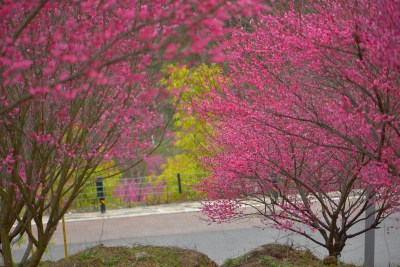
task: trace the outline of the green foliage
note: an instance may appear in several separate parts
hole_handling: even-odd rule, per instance
[[[117,257],[111,256],[104,260],[105,265],[110,266],[114,266],[118,264],[119,262],[119,258]]]
[[[244,261],[245,263],[246,257],[244,255],[236,258],[230,258],[225,261],[223,266],[226,267],[234,267],[239,265],[243,263]]]
[[[78,257],[79,260],[84,261],[88,260],[89,259],[96,258],[97,256],[97,251],[93,249],[94,250],[86,250],[81,253],[79,253],[77,257]]]
[[[204,152],[203,148],[207,147],[206,140],[206,135],[212,131],[211,127],[203,123],[193,111],[193,106],[200,100],[213,88],[218,88],[225,82],[221,68],[214,64],[209,66],[204,64],[196,68],[190,69],[186,67],[170,65],[164,70],[169,76],[160,82],[170,91],[177,95],[173,100],[178,106],[174,119],[175,135],[176,139],[174,144],[175,152],[174,156],[167,158],[167,163],[163,165],[163,172],[160,178],[166,180],[166,184],[169,189],[176,185],[176,174],[181,172],[188,175],[182,178],[182,190],[186,192],[185,187],[191,187],[199,183],[206,175],[206,171],[200,162],[200,158]],[[182,195],[178,193],[168,195],[169,200],[175,201],[184,198],[192,198],[196,197],[196,193]]]
[[[266,256],[261,259],[261,262],[263,266],[276,267],[289,267],[289,265],[285,265],[285,266],[282,265],[277,262],[276,261],[276,260],[270,257]]]
[[[174,116],[175,135],[177,139],[174,146],[181,149],[183,151],[190,152],[193,156],[194,152],[200,152],[199,147],[204,146],[205,136],[211,129],[201,121],[198,118],[193,111],[193,107],[197,102],[205,97],[205,94],[213,88],[219,88],[224,82],[221,68],[214,64],[210,66],[204,64],[194,69],[189,69],[185,67],[178,67],[171,65],[168,66],[165,71],[169,74],[168,78],[162,79],[161,84],[165,86],[170,91],[178,90],[179,94],[174,95],[180,95],[172,100],[179,105]]]

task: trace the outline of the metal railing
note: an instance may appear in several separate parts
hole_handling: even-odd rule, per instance
[[[183,201],[193,201],[201,199],[201,193],[195,187],[209,175],[206,173],[193,173],[191,174],[183,174],[156,176],[136,177],[132,178],[106,179],[102,180],[102,196],[108,209],[133,207],[141,205],[151,205],[169,203]],[[92,211],[99,210],[100,202],[99,189],[95,181],[91,181],[85,187],[79,195],[73,202],[70,208],[71,211]]]

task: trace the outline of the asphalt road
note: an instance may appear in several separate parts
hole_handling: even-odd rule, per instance
[[[204,253],[219,264],[231,257],[236,257],[266,243],[277,242],[290,244],[300,248],[307,248],[314,252],[317,256],[322,257],[326,255],[325,251],[304,238],[273,229],[259,229],[260,222],[255,219],[224,224],[209,224],[203,220],[198,212],[192,211],[184,212],[169,212],[158,214],[152,214],[144,213],[136,216],[125,215],[113,217],[91,217],[67,220],[66,226],[68,247],[70,255],[86,248],[100,244],[111,246],[122,245],[130,246],[137,244],[143,244],[177,246],[196,250]],[[376,266],[397,266],[400,262],[400,229],[391,229],[388,235],[386,229],[378,229],[376,233],[376,247],[375,262]],[[364,235],[349,240],[341,258],[348,263],[363,264]],[[64,257],[63,237],[61,223],[54,235],[49,248],[43,259],[57,260]],[[394,217],[387,219],[383,227],[399,227],[399,222]],[[16,261],[22,254],[22,249],[17,248],[13,251]]]

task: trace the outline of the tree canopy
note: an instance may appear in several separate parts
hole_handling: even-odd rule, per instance
[[[202,166],[201,159],[205,150],[204,148],[208,146],[206,142],[207,136],[213,130],[201,120],[195,112],[196,107],[208,92],[214,89],[220,88],[225,81],[222,73],[222,69],[215,64],[209,65],[204,64],[198,67],[189,68],[185,66],[179,66],[171,65],[166,67],[165,71],[168,76],[160,82],[175,96],[172,101],[177,106],[177,110],[174,115],[174,149],[176,154],[166,158],[167,162],[163,166],[163,170],[160,179],[168,178],[167,186],[173,187],[176,183],[176,176],[178,173],[183,174],[182,179],[184,186],[184,190],[188,187],[192,187],[197,184],[208,175],[207,170]],[[175,193],[173,200],[180,199],[180,195]]]
[[[213,170],[212,178],[204,182],[202,187],[211,201],[205,205],[204,210],[213,221],[224,221],[239,217],[255,215],[265,219],[266,224],[303,235],[326,248],[330,255],[339,256],[347,240],[376,227],[390,214],[399,211],[400,167],[400,139],[399,50],[398,41],[400,4],[392,1],[306,1],[301,5],[288,5],[269,14],[258,16],[249,22],[249,27],[238,29],[235,33],[237,44],[227,48],[227,52],[236,55],[236,59],[229,64],[231,86],[209,92],[197,110],[216,132],[207,142],[222,149],[205,159],[205,164]],[[359,231],[353,232],[353,226],[371,216],[375,219],[372,223]],[[242,212],[243,205],[254,207],[254,213]],[[370,205],[376,205],[376,211],[363,216]],[[305,231],[304,225],[314,232]],[[323,241],[316,238],[316,234],[321,236]]]
[[[61,218],[90,177],[94,175],[99,164],[110,159],[119,164],[128,158],[132,165],[123,167],[120,171],[135,165],[151,154],[163,138],[171,114],[164,117],[158,113],[163,97],[156,83],[158,62],[198,54],[223,58],[219,49],[210,49],[209,43],[230,31],[224,22],[233,16],[248,16],[265,7],[259,0],[247,7],[247,1],[194,1],[188,0],[124,1],[120,0],[54,1],[11,1],[3,1],[0,7],[0,158],[0,237],[1,253],[6,267],[13,264],[11,247],[22,235],[27,235],[28,245],[20,265],[37,266]],[[44,222],[44,214],[49,214]]]

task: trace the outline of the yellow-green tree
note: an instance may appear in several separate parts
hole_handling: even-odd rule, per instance
[[[174,156],[167,158],[167,163],[163,165],[163,173],[158,179],[166,184],[165,194],[163,195],[164,201],[175,201],[183,198],[188,199],[193,199],[199,196],[193,190],[193,186],[203,179],[207,176],[207,171],[202,165],[200,159],[203,150],[202,148],[207,146],[206,141],[206,133],[212,132],[211,128],[200,120],[193,111],[193,105],[199,100],[205,97],[205,94],[212,88],[219,88],[224,81],[224,79],[221,68],[215,64],[209,65],[204,64],[196,68],[189,68],[182,66],[169,65],[165,70],[167,77],[160,82],[170,91],[176,90],[179,97],[172,99],[178,106],[174,116],[175,140],[174,144],[175,154]],[[181,173],[181,181],[182,195],[178,191],[177,174]]]

